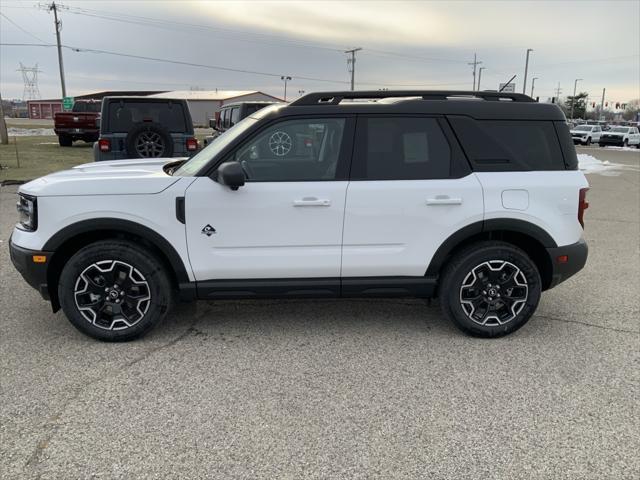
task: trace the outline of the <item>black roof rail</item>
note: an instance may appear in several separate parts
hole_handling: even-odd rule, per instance
[[[402,90],[380,91],[377,90],[373,91],[350,91],[320,92],[310,93],[299,98],[289,104],[291,106],[336,105],[344,100],[359,99],[376,99],[406,97],[420,97],[424,100],[446,100],[450,98],[476,98],[491,101],[496,101],[507,100],[515,102],[535,102],[535,100],[524,94],[489,91],[482,91],[444,90],[440,91],[418,90]]]

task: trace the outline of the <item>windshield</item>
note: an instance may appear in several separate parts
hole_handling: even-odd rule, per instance
[[[591,126],[583,125],[575,128],[574,130],[581,131],[591,131],[592,129],[592,127]]]
[[[206,147],[186,162],[172,174],[175,176],[193,176],[205,165],[238,137],[242,134],[258,121],[255,117],[247,117],[242,120],[219,136]]]
[[[626,133],[628,132],[628,128],[626,127],[615,127],[611,129],[611,132]]]

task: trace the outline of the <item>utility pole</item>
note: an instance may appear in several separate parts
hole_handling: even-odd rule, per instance
[[[526,88],[528,69],[529,60],[530,52],[534,51],[532,49],[527,49],[526,54],[526,59],[524,76],[523,83],[523,94],[526,94]]]
[[[8,137],[6,124],[4,116],[4,112],[1,94],[0,95],[0,144],[4,145],[8,145]]]
[[[486,69],[486,67],[480,67],[478,70],[478,75],[477,90],[480,91],[481,80],[482,70]]]
[[[355,55],[356,52],[362,50],[362,49],[363,48],[359,47],[358,48],[354,48],[343,52],[351,55],[351,57],[347,59],[347,63],[350,68],[351,78],[351,91],[354,91],[355,68],[355,64],[356,60]]]
[[[576,98],[577,82],[582,80],[584,79],[575,79],[574,84],[574,88],[572,101],[571,108],[571,120],[573,120],[574,114],[574,110]]]
[[[62,23],[58,18],[58,10],[62,7],[56,4],[54,0],[50,5],[46,5],[45,8],[49,11],[53,11],[54,15],[54,22],[56,34],[58,58],[60,75],[62,95],[63,98],[67,96],[66,91],[65,77],[64,72],[62,52],[61,37],[60,35]]]
[[[604,120],[604,112],[605,94],[605,88],[603,88],[602,95],[601,105],[600,112],[600,120]]]
[[[531,95],[530,93],[531,98],[535,98],[533,96],[534,92],[535,82],[539,77],[533,77],[532,80],[531,91]]]
[[[285,81],[284,82],[284,100],[286,103],[287,95],[287,82],[293,79],[289,76],[281,76],[281,80]]]
[[[483,63],[481,61],[477,61],[477,55],[478,54],[474,53],[474,61],[469,63],[468,64],[468,65],[473,66],[473,91],[476,91],[476,76],[477,66]]]
[[[562,90],[560,86],[560,82],[558,82],[558,86],[555,90],[556,94],[556,103],[559,103],[560,97],[561,92]]]

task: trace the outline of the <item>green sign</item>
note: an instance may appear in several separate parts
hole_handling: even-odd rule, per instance
[[[74,102],[74,98],[72,97],[64,97],[63,100],[63,109],[66,110],[71,110],[73,106]]]

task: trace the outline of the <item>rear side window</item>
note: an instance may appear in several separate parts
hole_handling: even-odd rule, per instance
[[[240,114],[240,108],[238,107],[234,107],[231,111],[230,123],[230,127],[236,124],[239,120]]]
[[[361,117],[358,121],[358,127],[356,137],[356,148],[351,176],[351,180],[408,180],[449,178],[451,167],[451,149],[437,119],[433,118],[405,117]]]
[[[170,132],[177,133],[183,133],[187,130],[185,119],[185,113],[182,105],[178,103],[168,102],[116,102],[109,103],[108,117],[109,121],[109,131],[116,133],[126,133],[138,124],[151,123],[159,124]]]
[[[468,117],[453,116],[448,117],[464,150],[476,171],[500,171],[565,170],[565,162],[554,123],[550,121],[488,120],[475,120]]]

